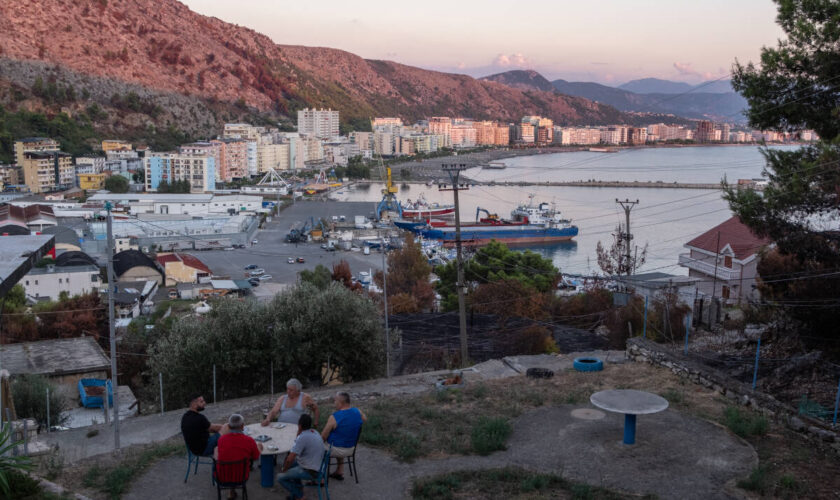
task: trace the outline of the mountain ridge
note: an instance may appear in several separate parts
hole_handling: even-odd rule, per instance
[[[430,71],[390,61],[368,60],[339,49],[276,44],[269,38],[253,30],[197,14],[176,0],[82,0],[71,3],[55,0],[0,0],[0,57],[20,61],[36,61],[62,66],[75,72],[172,93],[254,109],[272,116],[291,116],[302,107],[330,107],[341,111],[342,121],[360,129],[371,116],[397,115],[410,120],[439,115],[518,121],[525,114],[542,114],[560,123],[581,124],[633,123],[645,119],[586,99],[545,90],[519,89],[498,83],[473,79],[469,76]],[[3,104],[15,105],[7,96]]]

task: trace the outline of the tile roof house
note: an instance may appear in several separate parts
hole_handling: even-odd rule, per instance
[[[52,207],[48,205],[36,204],[29,205],[24,207],[15,205],[5,204],[0,204],[0,232],[4,233],[15,234],[11,230],[23,228],[28,235],[30,231],[40,231],[45,227],[54,226],[57,224],[55,215]]]
[[[57,383],[67,386],[71,392],[80,378],[106,378],[110,367],[110,361],[93,337],[79,337],[0,345],[0,364],[14,376],[24,374],[38,374],[53,378]]]
[[[729,303],[759,298],[755,286],[760,249],[773,243],[771,240],[756,235],[737,217],[733,217],[688,242],[684,245],[690,252],[679,256],[679,264],[689,269],[689,277],[702,278],[697,283],[698,292],[704,296],[720,298]]]
[[[173,286],[179,283],[201,283],[209,281],[212,271],[198,258],[189,254],[181,253],[162,253],[157,255],[157,261],[160,266],[164,268],[166,279],[166,286]]]

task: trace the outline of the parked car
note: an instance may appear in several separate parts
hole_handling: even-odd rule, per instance
[[[265,274],[259,277],[260,282],[261,281],[264,281],[271,280],[273,276]]]
[[[248,281],[251,285],[253,287],[259,286],[260,282],[260,279],[258,278],[250,278]]]
[[[235,250],[234,247],[230,246],[231,247],[226,247],[222,249],[225,251],[231,251]]]
[[[265,270],[260,268],[259,268],[250,272],[250,276],[255,277],[261,276],[261,275],[265,274]]]
[[[302,257],[298,257],[297,260],[298,263],[305,263],[305,259]]]
[[[290,256],[287,260],[288,264],[293,264],[295,263],[295,259],[291,257]]]
[[[258,265],[255,264],[251,264],[244,267],[245,270],[251,270],[258,269]]]
[[[257,239],[253,239],[252,241],[252,245],[254,245],[258,244],[258,240]]]

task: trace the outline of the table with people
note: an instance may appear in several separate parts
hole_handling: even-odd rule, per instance
[[[290,379],[286,385],[287,392],[281,396],[262,422],[246,425],[241,414],[232,414],[224,425],[212,423],[202,414],[206,407],[206,402],[202,394],[194,394],[189,397],[189,408],[182,417],[181,428],[187,448],[196,457],[213,457],[219,474],[220,464],[248,460],[252,463],[260,459],[261,485],[268,488],[274,485],[274,468],[276,457],[286,453],[276,480],[295,499],[302,499],[304,482],[313,480],[317,477],[326,449],[337,462],[335,471],[329,473],[329,478],[343,480],[345,458],[352,456],[365,418],[363,411],[351,406],[350,394],[340,391],[334,398],[334,412],[327,420],[321,433],[317,430],[320,414],[318,406],[312,397],[302,391],[302,384],[296,379]],[[233,488],[228,495],[229,500],[238,497]],[[248,478],[247,470],[241,479],[245,482]]]

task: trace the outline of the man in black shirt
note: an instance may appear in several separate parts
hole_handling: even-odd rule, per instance
[[[195,456],[211,456],[217,444],[219,436],[228,432],[228,428],[227,424],[211,424],[208,419],[200,413],[205,409],[206,403],[202,395],[198,394],[190,395],[189,402],[189,410],[183,415],[181,423],[181,430],[188,448]],[[211,431],[215,434],[211,437],[210,435]]]

